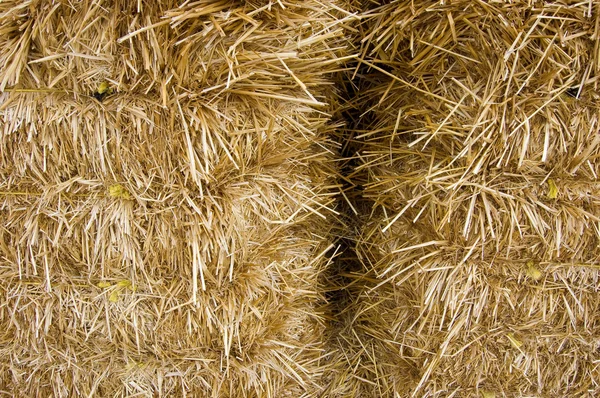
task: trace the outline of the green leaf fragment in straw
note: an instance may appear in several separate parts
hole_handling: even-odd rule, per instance
[[[144,362],[137,362],[133,361],[126,364],[126,369],[132,371],[130,370],[143,369],[148,365]]]
[[[104,81],[100,83],[97,90],[97,93],[102,94],[104,94],[110,91],[110,87],[108,83],[109,82]]]
[[[543,275],[541,271],[535,267],[535,263],[531,260],[527,262],[527,275],[533,279],[537,281],[541,279]]]
[[[110,295],[109,297],[109,301],[113,303],[116,303],[119,299],[119,292],[118,290],[114,290]]]
[[[513,333],[509,333],[507,336],[507,337],[513,346],[518,349],[524,344],[516,338]]]
[[[121,287],[125,287],[128,288],[132,285],[130,281],[126,280],[122,280],[117,283],[117,286]]]
[[[131,281],[127,280],[122,280],[118,282],[117,285],[120,288],[126,288],[132,291],[134,291],[136,290],[132,285]]]
[[[482,398],[495,398],[496,396],[497,395],[493,392],[487,391],[482,391]]]
[[[97,284],[97,286],[100,288],[107,288],[111,286],[111,283],[104,281],[102,281]]]
[[[548,195],[547,195],[549,199],[556,199],[558,196],[558,187],[557,187],[555,182],[553,179],[549,179],[548,182]]]
[[[131,199],[131,195],[129,193],[122,185],[118,184],[115,184],[109,187],[109,194],[111,197],[118,198],[127,199]]]

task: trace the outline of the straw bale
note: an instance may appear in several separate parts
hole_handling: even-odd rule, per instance
[[[81,1],[15,1],[0,1],[0,282],[0,392],[17,396],[123,396],[306,397],[323,392],[329,354],[325,351],[327,307],[322,287],[324,270],[328,264],[336,215],[335,196],[339,191],[334,160],[338,147],[331,137],[337,96],[332,77],[348,56],[344,27],[356,18],[338,1]]]
[[[598,367],[600,338],[598,286],[600,261],[599,136],[600,6],[597,2],[505,1],[393,1],[374,6],[366,17],[361,64],[355,75],[363,75],[359,109],[366,123],[354,132],[357,166],[350,177],[362,192],[361,203],[368,209],[357,217],[358,229],[354,248],[362,267],[349,271],[349,296],[340,343],[347,351],[349,391],[358,396],[597,396],[600,392]]]

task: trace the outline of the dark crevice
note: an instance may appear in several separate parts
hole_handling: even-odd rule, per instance
[[[356,169],[359,164],[358,154],[362,145],[355,139],[365,128],[371,124],[370,112],[364,115],[364,101],[362,97],[365,88],[366,74],[369,68],[356,62],[348,66],[348,70],[340,76],[338,85],[340,88],[342,105],[333,119],[343,121],[344,127],[339,129],[337,140],[341,143],[339,169],[339,178],[344,194],[340,194],[337,209],[340,214],[336,232],[337,243],[336,245],[337,255],[327,271],[328,287],[326,296],[331,312],[331,318],[335,326],[342,326],[343,318],[342,314],[352,300],[350,287],[356,280],[350,275],[359,273],[363,267],[355,249],[361,222],[360,215],[369,213],[362,198],[362,187],[355,177]]]

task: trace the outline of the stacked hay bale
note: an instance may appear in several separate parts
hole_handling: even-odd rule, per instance
[[[80,2],[11,0],[0,3],[0,162],[0,391],[15,396],[125,396],[300,397],[321,393],[329,364],[325,344],[325,303],[321,284],[335,218],[336,170],[333,161],[337,146],[330,138],[331,117],[336,105],[331,76],[347,56],[343,25],[354,19],[337,1],[193,1],[129,2],[105,0]]]
[[[347,390],[355,396],[485,396],[597,396],[600,392],[600,269],[600,157],[599,108],[600,48],[600,5],[596,2],[480,1],[388,1],[368,13],[361,74],[365,73],[361,110],[370,124],[356,134],[359,147],[355,184],[363,189],[363,204],[370,204],[362,216],[355,249],[363,267],[352,275],[345,329],[339,340],[348,352]]]

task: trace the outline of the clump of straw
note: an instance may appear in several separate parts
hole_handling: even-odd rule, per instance
[[[356,133],[357,163],[353,183],[363,188],[363,202],[369,203],[355,247],[363,268],[351,273],[351,301],[346,310],[346,328],[339,340],[348,352],[348,389],[358,396],[593,396],[600,393],[598,366],[600,249],[599,132],[600,6],[593,2],[568,3],[548,2],[395,1],[373,8],[366,19],[360,74],[364,74],[361,105],[364,119],[373,121]]]
[[[333,161],[338,145],[330,139],[336,102],[331,78],[348,56],[344,29],[356,18],[338,1],[247,1],[139,2],[100,1],[80,2],[19,0],[0,3],[0,278],[0,391],[19,396],[127,396],[298,397],[321,393],[329,364],[325,344],[325,301],[321,285],[331,246],[337,171]]]

